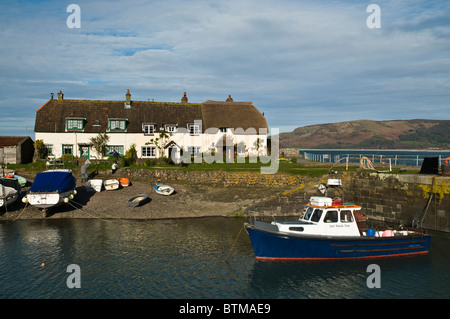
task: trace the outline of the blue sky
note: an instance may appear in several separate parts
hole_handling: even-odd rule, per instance
[[[29,135],[34,138],[33,130],[36,110],[50,98],[50,93],[62,90],[66,99],[124,100],[127,88],[131,91],[132,99],[179,102],[185,90],[191,103],[208,100],[225,100],[229,94],[237,101],[251,101],[266,117],[270,128],[279,128],[280,132],[290,131],[299,126],[361,119],[378,120],[413,119],[450,119],[450,1],[389,1],[216,0],[110,1],[50,0],[46,1],[2,1],[0,7],[0,135]],[[67,28],[66,21],[71,13],[65,11],[71,2],[81,7],[81,28]],[[381,8],[381,28],[368,28],[366,21],[371,13],[366,12],[367,6],[373,2]]]

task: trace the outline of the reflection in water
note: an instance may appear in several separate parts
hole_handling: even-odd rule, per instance
[[[243,219],[218,218],[143,221],[58,220],[22,221],[0,225],[0,298],[449,298],[448,282],[449,276],[447,246],[449,242],[448,236],[438,236],[432,240],[432,253],[423,256],[370,260],[356,260],[317,262],[260,262],[255,260],[250,241],[245,231],[240,231],[243,226]],[[370,289],[366,287],[367,266],[373,262],[381,266],[382,289]],[[78,264],[81,270],[81,289],[70,289],[66,287],[67,267],[71,264]],[[227,262],[226,258],[239,232],[239,237]]]

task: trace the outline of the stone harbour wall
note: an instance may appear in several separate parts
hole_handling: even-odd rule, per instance
[[[450,232],[450,178],[441,176],[418,174],[407,174],[403,175],[376,173],[359,172],[355,173],[347,173],[342,175],[343,187],[345,190],[345,200],[361,204],[367,215],[374,219],[399,222],[408,225],[413,221],[417,221],[423,216],[423,224],[425,228],[442,231]]]
[[[305,179],[304,176],[276,173],[278,174],[262,174],[258,171],[252,172],[244,171],[240,172],[232,171],[222,171],[218,170],[210,171],[199,171],[151,169],[126,169],[123,171],[127,176],[132,177],[138,176],[163,182],[164,181],[181,181],[201,183],[209,183],[216,184],[219,186],[243,186],[266,187],[290,187],[294,188],[303,184]]]
[[[273,189],[273,195],[268,198],[263,198],[251,207],[246,207],[246,212],[258,212],[266,215],[287,216],[298,216],[311,196],[321,196],[316,187],[321,183],[326,183],[328,178],[341,178],[343,194],[329,188],[327,195],[331,197],[343,197],[344,201],[350,202],[362,206],[364,211],[370,218],[388,222],[395,222],[410,226],[413,220],[417,221],[423,216],[423,226],[428,229],[450,232],[450,177],[419,174],[394,174],[370,172],[343,172],[336,176],[324,176],[320,178],[311,178],[303,176],[280,173],[264,175],[259,172],[213,171],[169,170],[152,169],[130,170],[123,170],[130,177],[138,176],[142,178],[147,178],[155,182],[176,181],[211,184],[226,188],[235,186],[248,187],[268,187]]]

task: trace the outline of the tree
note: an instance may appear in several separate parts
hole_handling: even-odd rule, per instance
[[[100,133],[95,137],[91,138],[90,141],[92,144],[93,149],[98,153],[100,157],[99,159],[101,159],[105,153],[106,151],[106,147],[109,140],[109,136],[105,133]]]
[[[43,159],[46,157],[47,153],[44,143],[42,139],[39,139],[34,142],[35,153],[34,154],[36,155],[34,155],[36,159]]]
[[[150,139],[150,141],[145,144],[148,145],[156,145],[157,149],[158,147],[158,152],[159,157],[164,157],[164,147],[167,143],[168,139],[170,138],[171,134],[169,135],[163,132],[161,132],[160,134],[159,132],[159,137],[154,138]]]
[[[128,166],[135,163],[135,162],[137,158],[137,154],[135,146],[135,144],[132,144],[128,150],[126,152],[124,156],[124,166]]]

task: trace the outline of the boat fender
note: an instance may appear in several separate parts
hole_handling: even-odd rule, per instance
[[[72,193],[69,197],[69,199],[73,199],[74,197],[74,195]]]
[[[391,230],[386,230],[382,233],[382,237],[394,237],[395,235],[393,231]]]
[[[73,195],[76,195],[77,193],[77,191],[75,190],[73,190]]]
[[[69,202],[69,198],[67,196],[65,199],[64,197],[64,202],[67,203]]]
[[[27,202],[28,204],[28,200],[27,197],[23,197],[22,200],[22,202],[26,204]]]

